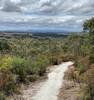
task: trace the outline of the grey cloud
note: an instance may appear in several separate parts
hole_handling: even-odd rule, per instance
[[[26,0],[23,0],[19,3],[21,4],[16,4],[10,1],[11,0],[6,1],[8,0],[5,0],[3,7],[4,12],[5,11],[9,11],[12,12],[10,11],[14,12],[12,11],[16,12],[15,11],[19,12],[19,11],[24,10],[22,11],[23,13],[25,9],[25,13],[33,13],[31,12],[39,14],[39,13],[46,14],[50,14],[48,15],[53,14],[59,14],[57,15],[62,14],[70,14],[70,15],[72,14],[81,16],[84,15],[88,15],[92,14],[93,16],[94,12],[93,13],[94,6],[94,1],[92,0],[91,1],[87,0],[82,0],[84,1],[80,0],[28,0],[30,1]],[[23,10],[20,8],[24,8]]]
[[[65,13],[67,13],[75,15],[81,15],[79,16],[84,15],[88,15],[86,16],[90,15],[94,15],[94,10],[93,12],[94,6],[94,2],[92,3],[87,3],[83,5],[75,7],[72,8],[72,7]]]
[[[2,6],[1,4],[2,8],[1,10],[7,12],[21,12],[21,9],[19,5],[14,3],[14,2],[9,1],[11,0],[7,1],[5,1],[7,0],[3,1]]]
[[[92,0],[91,1],[87,0],[82,0],[84,1],[80,0],[56,0],[54,1],[50,0],[45,2],[40,3],[40,8],[36,10],[40,11],[39,10],[43,12],[45,15],[45,13],[49,13],[50,14],[55,12],[57,14],[69,14],[80,15],[78,16],[82,15],[80,16],[85,15],[94,14],[93,10],[94,8],[94,1]],[[55,5],[54,3],[55,1]],[[40,10],[41,9],[43,10]]]
[[[21,25],[30,25],[30,27],[35,26],[55,27],[59,27],[67,29],[78,29],[80,30],[82,26],[83,21],[88,18],[94,16],[94,0],[21,0],[21,2],[20,3],[16,3],[12,2],[9,0],[2,0],[3,2],[0,6],[1,6],[0,9],[3,11],[0,11],[0,22],[3,21],[5,22],[18,23],[19,27]],[[5,13],[8,12],[10,13]]]

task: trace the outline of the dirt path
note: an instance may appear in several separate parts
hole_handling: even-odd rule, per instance
[[[59,65],[53,66],[53,70],[52,68],[49,74],[48,72],[48,78],[46,80],[36,83],[29,85],[29,87],[24,90],[23,91],[22,96],[20,96],[24,98],[22,99],[20,97],[20,99],[16,97],[17,98],[13,100],[57,100],[58,100],[58,96],[60,89],[62,86],[62,81],[65,81],[63,80],[65,71],[67,71],[69,66],[70,66],[74,63],[72,62],[66,62]]]

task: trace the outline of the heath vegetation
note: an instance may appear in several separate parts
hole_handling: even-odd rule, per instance
[[[5,100],[6,97],[14,94],[15,93],[19,93],[20,88],[20,84],[28,84],[31,82],[35,81],[40,77],[44,76],[45,73],[48,66],[58,64],[64,61],[68,61],[71,60],[75,62],[75,68],[72,73],[67,73],[67,78],[71,80],[75,80],[76,82],[85,84],[85,88],[83,90],[83,100],[94,100],[94,18],[89,19],[91,20],[86,20],[83,25],[85,32],[81,34],[72,34],[64,38],[62,37],[37,37],[36,38],[32,37],[17,37],[9,38],[1,37],[0,40],[0,100]]]

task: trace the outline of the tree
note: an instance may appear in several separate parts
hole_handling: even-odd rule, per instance
[[[83,25],[83,30],[86,30],[84,31],[89,32],[90,38],[90,46],[91,44],[90,51],[90,59],[91,63],[94,63],[94,17],[90,19],[85,21]]]
[[[90,19],[85,21],[83,25],[83,30],[88,31],[86,32],[90,32],[89,33],[94,35],[94,17]]]

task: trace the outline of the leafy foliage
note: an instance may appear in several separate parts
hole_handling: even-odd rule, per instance
[[[3,57],[3,54],[0,58],[0,70],[7,70],[11,68],[12,66],[11,67],[12,61],[12,57],[8,55],[4,55]]]
[[[26,79],[26,68],[27,68],[25,59],[24,59],[17,57],[13,57],[12,66],[11,70],[13,74],[19,75],[18,76],[18,78],[20,82],[24,82]]]
[[[94,17],[90,19],[85,21],[83,27],[84,25],[84,30],[88,31],[90,35],[91,50],[90,59],[91,63],[94,63]]]
[[[11,50],[10,49],[10,47],[7,40],[5,39],[0,39],[0,51],[2,52]]]

